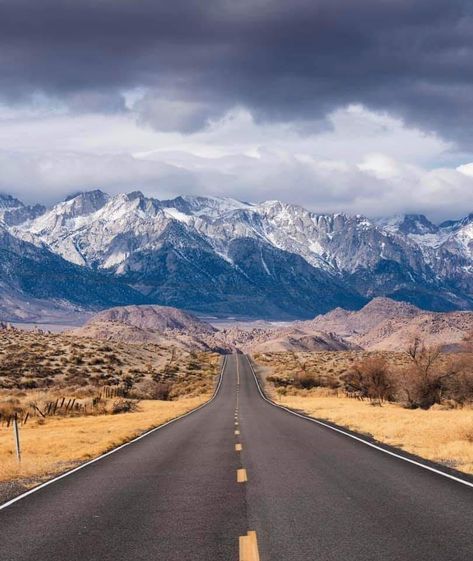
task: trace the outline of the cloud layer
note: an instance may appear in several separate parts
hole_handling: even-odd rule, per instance
[[[96,186],[114,190],[138,187],[158,195],[192,192],[228,195],[249,199],[282,198],[321,210],[343,210],[383,215],[394,211],[424,211],[437,218],[465,212],[465,200],[471,201],[472,175],[468,166],[473,160],[471,123],[473,119],[473,4],[468,0],[271,0],[175,0],[171,2],[155,0],[0,0],[0,138],[1,188],[31,198],[54,199],[72,190]]]
[[[3,0],[0,4],[0,73],[2,77],[2,94],[9,99],[21,99],[37,90],[58,97],[73,105],[94,108],[120,108],[120,91],[139,86],[149,88],[156,97],[154,112],[147,103],[142,113],[159,128],[162,120],[166,130],[171,126],[168,119],[161,119],[167,103],[175,103],[186,116],[175,120],[175,127],[184,130],[202,125],[205,111],[211,116],[237,105],[245,105],[257,118],[286,121],[322,118],[338,107],[353,103],[390,111],[422,126],[456,138],[471,137],[463,124],[472,117],[473,77],[471,69],[473,54],[473,4],[468,0],[308,0],[252,0],[235,2],[228,0],[175,0],[171,3],[157,0],[82,0]]]

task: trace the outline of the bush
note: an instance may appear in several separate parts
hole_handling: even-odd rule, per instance
[[[286,387],[291,384],[291,380],[285,377],[283,377],[275,375],[270,375],[272,376],[267,376],[266,381],[274,384],[275,387]]]
[[[456,369],[452,362],[442,366],[440,361],[441,353],[437,347],[426,347],[417,337],[411,344],[407,352],[411,364],[398,372],[398,395],[405,398],[406,407],[428,409],[435,404],[440,404],[443,398],[447,397],[446,392],[448,385],[454,378],[456,374]]]
[[[172,388],[172,384],[166,383],[157,382],[150,380],[144,380],[135,386],[131,394],[135,398],[141,399],[160,400],[169,400]]]
[[[341,376],[344,388],[347,393],[362,399],[367,398],[379,404],[387,400],[392,400],[394,397],[394,382],[385,360],[381,358],[369,358],[362,362],[356,363],[349,372]]]
[[[296,373],[294,377],[294,387],[301,389],[311,389],[315,387],[318,387],[322,385],[320,378],[309,373],[305,371],[301,371]]]
[[[444,394],[450,399],[461,405],[468,403],[473,403],[473,353],[468,353],[458,360],[450,363],[450,370],[455,374],[446,378],[444,385]]]
[[[139,401],[127,399],[121,399],[114,402],[112,406],[112,411],[111,409],[112,414],[118,414],[137,411]]]

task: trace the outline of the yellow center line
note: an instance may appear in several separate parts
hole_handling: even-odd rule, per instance
[[[237,470],[237,482],[239,483],[243,483],[248,481],[248,479],[246,469],[242,468]]]
[[[248,531],[246,536],[240,536],[239,541],[239,561],[258,561],[260,560],[258,548],[256,532],[254,531]]]
[[[235,443],[235,451],[239,452],[242,451],[242,445],[241,443],[237,443],[236,445]]]

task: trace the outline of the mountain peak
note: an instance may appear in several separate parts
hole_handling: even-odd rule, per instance
[[[473,213],[469,213],[468,215],[463,218],[456,220],[449,220],[442,222],[439,226],[440,229],[449,230],[456,230],[463,227],[473,223]]]
[[[137,199],[143,199],[146,197],[145,196],[140,190],[136,190],[126,194],[126,197],[131,201],[133,201]]]
[[[344,213],[318,214],[300,206],[277,200],[251,204],[228,198],[201,196],[184,196],[162,201],[145,195],[140,191],[107,195],[98,189],[77,194],[51,208],[36,219],[22,218],[18,209],[0,211],[0,219],[6,226],[19,225],[11,230],[14,235],[50,249],[73,263],[120,276],[123,281],[141,289],[151,303],[176,305],[209,313],[247,314],[250,306],[253,313],[274,317],[309,317],[336,307],[358,308],[375,296],[388,296],[417,304],[422,308],[440,310],[472,307],[472,245],[471,216],[457,223],[464,225],[438,230],[424,215],[414,214],[377,221]],[[383,302],[375,299],[363,313],[381,315],[376,307]],[[416,309],[396,310],[400,313],[414,313]]]
[[[412,234],[417,235],[434,234],[439,231],[439,227],[434,224],[423,214],[406,214],[402,215],[398,215],[388,218],[382,218],[377,221],[378,225],[393,233],[400,233],[406,235]]]
[[[78,216],[91,214],[102,208],[110,199],[111,196],[98,189],[95,190],[93,190],[76,193],[66,198],[63,204],[67,205],[67,214],[73,216]]]
[[[8,194],[4,194],[0,193],[0,209],[4,209],[21,208],[25,206],[21,201],[14,197]]]
[[[400,301],[397,301],[387,297],[375,297],[358,312],[360,314],[369,314],[378,313],[384,315],[391,315],[397,317],[409,317],[417,315],[421,313],[420,309],[412,304]]]

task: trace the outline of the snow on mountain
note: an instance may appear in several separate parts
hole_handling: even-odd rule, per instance
[[[26,205],[17,199],[9,195],[0,194],[0,224],[3,224],[7,226],[12,226],[23,223],[27,220],[36,218],[46,211],[45,207],[41,205],[36,205],[32,206]]]
[[[77,265],[119,276],[158,303],[210,309],[227,309],[226,296],[230,292],[229,301],[240,302],[228,306],[228,310],[244,307],[244,294],[253,295],[263,310],[265,298],[270,298],[277,310],[280,306],[288,312],[296,306],[296,315],[308,315],[317,310],[329,309],[332,304],[362,305],[365,297],[388,296],[433,309],[454,309],[472,306],[473,216],[435,226],[424,215],[409,215],[373,221],[359,215],[317,214],[298,206],[276,201],[253,204],[226,198],[184,196],[162,201],[146,197],[140,191],[112,196],[97,190],[75,195],[45,211],[25,213],[24,218],[6,224],[12,234],[39,247],[44,247]],[[22,208],[21,202],[4,197],[0,202],[0,208]],[[325,302],[330,284],[336,299]]]
[[[405,215],[399,215],[388,218],[382,218],[377,220],[376,223],[384,229],[393,233],[398,233],[406,235],[418,235],[435,234],[439,231],[439,227],[432,223],[423,214],[409,214]]]
[[[442,222],[439,226],[432,224],[424,215],[409,215],[379,220],[377,224],[395,234],[403,235],[419,247],[422,252],[425,263],[433,270],[440,282],[446,282],[455,290],[459,289],[470,295],[473,290],[473,213],[460,220]]]

